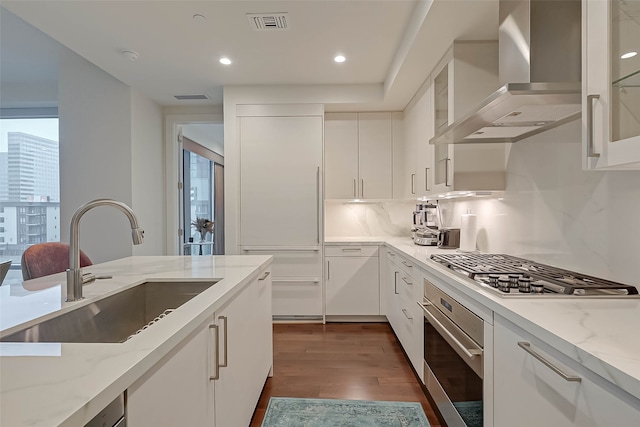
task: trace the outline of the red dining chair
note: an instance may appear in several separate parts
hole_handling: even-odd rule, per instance
[[[60,242],[48,242],[33,245],[26,249],[23,254],[21,260],[21,265],[23,280],[28,280],[43,276],[49,275],[66,271],[69,267],[69,244]],[[82,251],[80,251],[80,267],[92,265],[90,258]]]

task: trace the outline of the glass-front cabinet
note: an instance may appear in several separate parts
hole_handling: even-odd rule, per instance
[[[640,169],[640,0],[583,0],[583,168],[588,169]]]

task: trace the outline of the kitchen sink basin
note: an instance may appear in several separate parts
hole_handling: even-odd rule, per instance
[[[125,341],[148,325],[161,320],[172,311],[215,284],[217,281],[199,282],[155,282],[149,281],[64,314],[50,319],[0,338],[1,342],[57,342],[80,343],[120,343]]]

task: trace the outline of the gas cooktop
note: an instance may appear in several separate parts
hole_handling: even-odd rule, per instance
[[[456,253],[454,254],[437,254],[431,255],[431,259],[442,264],[455,271],[467,276],[483,286],[503,296],[558,296],[639,297],[637,287],[619,283],[555,267],[508,255],[500,254]]]

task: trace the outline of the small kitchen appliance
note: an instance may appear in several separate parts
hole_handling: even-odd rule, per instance
[[[438,206],[427,202],[427,204],[420,204],[416,205],[417,211],[414,212],[414,221],[413,238],[415,244],[423,246],[436,246],[438,239],[439,221]]]
[[[460,242],[460,228],[443,228],[439,230],[437,247],[447,249],[452,249],[459,248]]]

